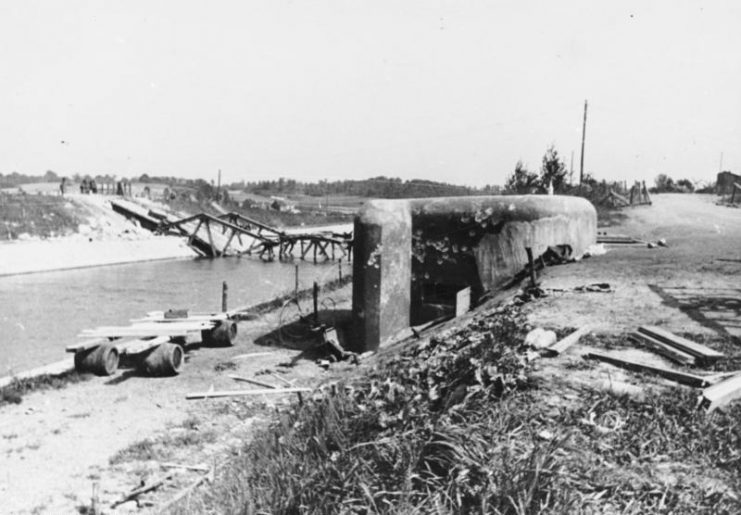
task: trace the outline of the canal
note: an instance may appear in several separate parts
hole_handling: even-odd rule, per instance
[[[0,377],[49,363],[64,358],[64,347],[79,340],[76,335],[83,329],[104,325],[128,325],[130,319],[143,316],[148,311],[185,308],[195,311],[218,311],[221,307],[222,281],[228,282],[229,308],[258,303],[294,290],[295,264],[277,262],[265,263],[253,258],[234,258],[218,259],[190,259],[150,262],[0,277]],[[338,276],[338,263],[317,264],[299,262],[299,286],[306,289],[315,281],[326,282]]]

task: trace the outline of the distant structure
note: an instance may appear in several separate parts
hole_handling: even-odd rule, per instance
[[[716,188],[716,193],[720,195],[732,194],[734,187],[734,183],[741,184],[741,176],[733,173],[729,171],[725,171],[718,173],[717,177]]]

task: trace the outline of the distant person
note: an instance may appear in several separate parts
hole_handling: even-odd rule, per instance
[[[116,191],[118,196],[124,196],[124,192],[123,185],[121,181],[118,181],[117,184],[117,189]]]
[[[94,179],[91,179],[89,183],[89,188],[91,193],[96,194],[97,194],[97,187],[96,183]]]
[[[66,179],[64,176],[61,180],[59,188],[60,192],[60,195],[63,196],[65,192],[66,186]]]
[[[87,183],[87,179],[82,179],[81,183],[80,184],[80,193],[83,194],[87,193],[88,184]]]

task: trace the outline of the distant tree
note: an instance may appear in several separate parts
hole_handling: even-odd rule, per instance
[[[528,170],[520,160],[516,164],[514,172],[508,177],[504,187],[504,192],[511,194],[527,194],[532,193],[540,187],[540,181],[538,175]]]
[[[44,176],[44,182],[58,182],[60,178],[59,177],[55,172],[51,170],[47,170]]]
[[[665,174],[660,174],[654,179],[655,186],[654,191],[659,193],[664,192],[671,192],[676,190],[676,186],[672,178]]]
[[[555,193],[560,193],[564,192],[567,186],[567,171],[565,165],[561,160],[555,147],[552,145],[547,149],[543,158],[540,173],[540,186],[543,191],[547,190],[549,184],[552,184]]]
[[[139,177],[139,182],[144,183],[149,183],[151,180],[149,175],[145,173]]]
[[[693,182],[691,180],[687,179],[682,179],[676,182],[678,189],[684,192],[692,192],[695,190],[695,186]]]

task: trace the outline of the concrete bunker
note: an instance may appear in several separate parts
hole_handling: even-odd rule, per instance
[[[403,329],[436,317],[462,288],[470,287],[473,304],[485,293],[500,288],[522,270],[527,262],[526,248],[531,248],[534,256],[541,256],[551,247],[560,247],[578,258],[596,239],[597,217],[593,205],[584,198],[565,196],[487,196],[421,199],[375,200],[367,202],[355,218],[353,281],[353,326],[355,337],[350,348],[356,351],[373,350]]]

